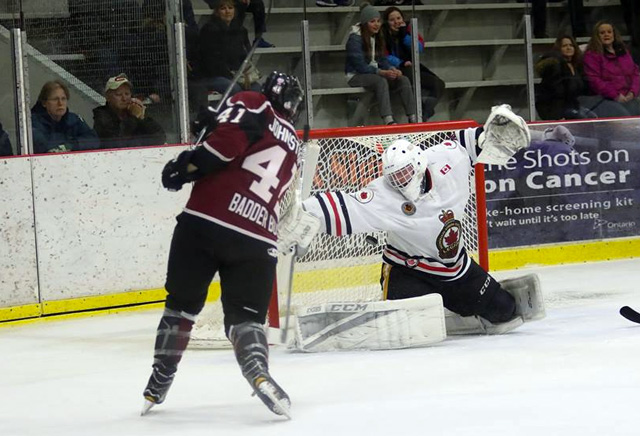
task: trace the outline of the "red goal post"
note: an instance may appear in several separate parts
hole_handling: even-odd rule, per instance
[[[351,128],[320,129],[310,131],[309,140],[315,142],[320,147],[320,155],[313,176],[312,195],[318,192],[339,190],[353,192],[360,190],[370,182],[381,175],[381,155],[385,147],[397,139],[404,138],[425,148],[435,145],[447,139],[457,130],[479,126],[474,120],[383,126],[371,126]],[[369,301],[382,299],[379,281],[382,248],[387,236],[381,232],[372,236],[379,242],[375,247],[365,241],[366,235],[355,235],[336,237],[323,234],[316,237],[308,253],[296,262],[292,288],[292,307],[294,314],[296,307],[325,303],[331,301]],[[477,164],[470,177],[471,196],[463,220],[465,242],[468,251],[484,269],[488,270],[488,253],[486,207],[483,165]],[[287,286],[277,286],[274,292],[269,313],[269,325],[278,328],[286,297],[283,291]],[[278,283],[282,283],[290,273],[279,268]]]

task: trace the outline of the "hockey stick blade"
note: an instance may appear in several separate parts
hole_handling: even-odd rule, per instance
[[[640,324],[640,313],[639,313],[630,307],[628,306],[623,306],[619,311],[620,314],[625,318],[630,321]]]

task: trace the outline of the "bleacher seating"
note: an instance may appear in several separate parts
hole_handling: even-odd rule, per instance
[[[446,82],[446,93],[437,108],[434,120],[469,118],[481,121],[486,115],[488,107],[499,102],[508,103],[527,118],[525,55],[522,20],[524,4],[513,1],[470,0],[431,0],[426,4],[415,7],[420,29],[426,40],[426,48],[422,61]],[[358,7],[319,8],[312,0],[307,0],[306,10],[310,31],[313,99],[314,103],[314,128],[345,126],[353,121],[353,103],[366,92],[363,88],[350,88],[344,76],[344,45],[352,25],[357,19]],[[300,0],[273,0],[275,4],[268,19],[266,38],[277,47],[257,49],[254,61],[262,72],[278,69],[301,75],[300,20],[304,17]],[[29,43],[66,71],[79,70],[86,58],[83,53],[60,50],[70,44],[56,44],[57,39],[64,40],[70,38],[63,27],[69,12],[62,7],[53,7],[47,12],[37,11],[25,14]],[[617,7],[619,0],[584,0],[588,13],[587,23],[591,24],[604,16],[625,27]],[[565,2],[548,4],[548,34],[553,35],[569,26]],[[192,0],[196,17],[201,25],[212,12],[203,0]],[[534,39],[534,52],[544,52],[552,42],[553,38]],[[60,23],[59,29],[43,28],[39,23],[54,18]],[[0,21],[17,19],[15,11],[0,10]],[[362,122],[376,123],[380,121],[374,111],[370,111],[371,118]],[[253,34],[252,15],[248,14],[245,25]],[[411,6],[401,6],[407,17],[411,17]],[[588,38],[580,38],[579,42],[585,42]]]

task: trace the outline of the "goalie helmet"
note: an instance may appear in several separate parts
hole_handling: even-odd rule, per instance
[[[290,76],[280,72],[274,71],[267,78],[262,88],[262,92],[267,98],[275,109],[293,123],[296,121],[300,104],[303,101],[304,93],[298,79],[294,76]]]
[[[426,154],[420,147],[415,145],[404,139],[400,139],[393,142],[384,152],[382,156],[383,171],[383,175],[387,183],[392,187],[397,190],[408,200],[414,202],[420,199],[424,193],[423,182],[425,178],[425,172],[427,169],[427,159]]]

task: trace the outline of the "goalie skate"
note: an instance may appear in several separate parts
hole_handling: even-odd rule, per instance
[[[254,394],[258,396],[267,407],[274,413],[278,415],[283,415],[290,419],[291,419],[290,408],[290,400],[288,396],[280,386],[268,375],[259,376],[253,383],[254,385]]]
[[[544,318],[546,314],[543,295],[541,290],[539,278],[536,274],[531,274],[520,277],[508,279],[500,281],[501,286],[508,292],[513,295],[516,301],[516,315],[521,315],[525,322],[529,321],[538,320]]]

